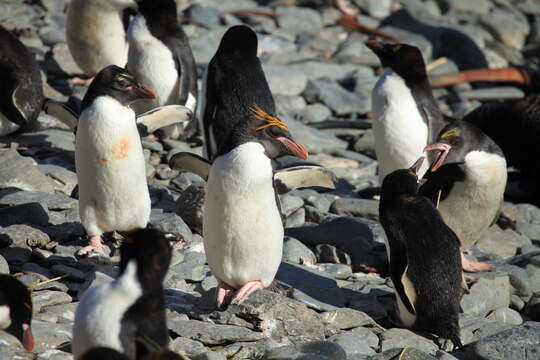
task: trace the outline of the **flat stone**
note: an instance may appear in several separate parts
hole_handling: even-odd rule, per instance
[[[434,360],[438,359],[443,360],[457,360],[453,357],[450,357],[450,359],[441,357],[436,357],[429,354],[414,347],[408,346],[409,347],[395,348],[387,350],[375,355],[370,356],[367,358],[362,358],[354,357],[348,360],[362,360],[366,359],[373,360],[392,360],[396,359],[403,360]]]
[[[184,320],[168,319],[168,325],[169,329],[179,336],[199,341],[206,345],[215,345],[226,344],[231,342],[246,341],[254,341],[262,339],[264,335],[239,326],[223,325],[218,325],[206,322],[194,320]]]
[[[66,280],[70,280],[80,282],[85,281],[86,278],[85,273],[75,268],[68,266],[60,264],[56,264],[51,267],[50,271],[54,274],[60,276],[66,276],[64,277]]]
[[[289,194],[284,194],[279,196],[281,206],[281,210],[284,215],[287,216],[291,215],[294,212],[300,208],[304,205],[304,201],[300,197]]]
[[[484,16],[488,15],[489,12],[493,5],[489,0],[480,0],[472,2],[465,0],[440,0],[439,3],[441,7],[447,11],[452,11],[468,13],[473,13]]]
[[[485,318],[492,319],[496,321],[512,325],[519,325],[523,323],[523,320],[520,314],[516,311],[512,309],[508,308],[499,308],[494,311]]]
[[[178,337],[172,341],[169,345],[169,349],[176,353],[180,353],[184,354],[188,356],[195,356],[206,352],[207,350],[201,342],[182,337]]]
[[[311,32],[316,31],[322,28],[322,20],[318,12],[312,9],[288,6],[286,7],[277,7],[275,11],[281,15],[276,19],[279,27],[296,34],[306,32]]]
[[[324,121],[329,119],[332,114],[329,108],[322,104],[318,103],[308,105],[301,111],[299,115],[302,120],[302,122],[307,123],[315,123]]]
[[[494,8],[490,13],[489,16],[481,17],[480,22],[484,27],[487,30],[498,40],[509,46],[519,49],[523,47],[527,36],[530,30],[530,26],[525,15],[522,14],[518,11],[514,11],[507,9]]]
[[[70,209],[78,207],[78,201],[64,194],[53,194],[41,192],[23,191],[16,189],[5,189],[0,191],[0,205],[7,205],[11,206],[24,204],[27,203],[37,202],[45,204],[49,210],[61,210]]]
[[[321,313],[320,315],[323,321],[330,324],[335,327],[342,330],[346,330],[361,327],[379,327],[379,325],[369,316],[363,312],[348,308],[342,308],[335,310]]]
[[[276,64],[264,63],[263,67],[270,89],[273,94],[277,94],[293,96],[300,95],[306,87],[307,83],[307,77],[305,74],[296,72],[290,69],[286,66]]]
[[[78,182],[77,176],[75,172],[67,170],[63,167],[57,165],[49,164],[39,164],[38,168],[40,171],[54,180],[55,189],[69,196],[73,191]]]
[[[292,227],[297,227],[301,226],[305,224],[306,214],[306,212],[304,208],[299,208],[285,219],[285,228]]]
[[[266,360],[299,360],[303,359],[318,360],[347,360],[347,355],[342,347],[332,342],[326,341],[317,341],[315,342],[311,342],[282,347],[270,350],[265,355],[263,359]]]
[[[307,126],[296,120],[288,119],[286,123],[291,133],[297,142],[301,144],[307,148],[310,154],[329,153],[347,148],[348,144],[342,140],[339,139],[333,135],[311,127]]]
[[[35,320],[33,320],[31,325],[32,327],[32,331],[35,341],[34,351],[38,353],[44,352],[50,349],[54,349],[63,344],[70,342],[71,340],[72,324],[57,324]]]
[[[466,314],[481,316],[485,315],[490,311],[500,308],[508,307],[510,304],[510,284],[508,276],[498,276],[500,277],[488,278],[481,278],[474,284],[470,288],[469,294],[465,294],[462,298],[461,303],[462,310]]]
[[[154,228],[164,232],[172,233],[178,238],[187,241],[191,240],[192,234],[190,228],[186,224],[181,217],[174,213],[158,213],[152,212],[150,218],[149,222]]]
[[[1,342],[0,345],[0,358],[5,359],[30,360],[34,360],[34,353],[29,353],[22,349],[22,347],[18,341],[15,337],[3,331],[0,337]],[[2,338],[5,337],[13,343],[13,346]]]
[[[54,183],[51,179],[39,171],[33,159],[28,157],[21,156],[17,151],[11,150],[0,152],[0,188],[5,188],[12,187],[30,191],[36,191],[50,193],[54,193]]]
[[[366,341],[364,334],[349,332],[335,335],[328,338],[328,340],[334,343],[339,345],[343,348],[346,353],[348,360],[354,356],[359,355],[372,355],[376,353],[375,349],[377,348],[378,344],[378,340],[377,336],[372,333],[371,334],[377,339],[374,347],[370,346]]]
[[[377,220],[379,212],[379,201],[367,199],[341,198],[334,201],[330,209],[331,212],[342,216],[348,216],[363,217],[372,219]]]
[[[318,264],[318,266],[317,266],[320,270],[325,272],[332,276],[333,278],[341,280],[345,280],[351,277],[352,276],[352,272],[351,267],[346,265],[340,264]]]
[[[40,309],[50,306],[65,304],[72,302],[72,297],[65,293],[60,291],[43,290],[35,292],[32,296],[33,308],[34,313],[38,313],[42,310]]]
[[[437,353],[438,349],[434,342],[430,341],[423,337],[418,335],[407,329],[393,328],[387,330],[381,334],[381,351],[383,352],[390,349],[407,347],[415,348],[427,353],[435,355]]]
[[[318,261],[316,257],[312,250],[296,239],[286,236],[284,240],[283,247],[283,254],[282,261],[293,263],[306,265],[310,264],[314,264]]]
[[[18,246],[45,247],[51,240],[47,234],[40,230],[36,228],[26,225],[11,225],[0,229],[0,243],[4,244],[4,246],[14,245]]]
[[[371,106],[369,99],[361,97],[354,93],[348,91],[332,80],[327,78],[321,78],[319,79],[309,81],[303,94],[307,101],[311,103],[321,102],[330,108],[336,115],[341,116],[356,113],[363,114],[369,112]]]
[[[53,150],[69,152],[75,152],[75,135],[72,130],[50,129],[36,131],[38,132],[26,133],[6,138],[0,140],[0,144],[7,146],[12,143],[16,143],[20,146],[32,148],[35,147],[46,148],[48,151]]]
[[[181,279],[198,282],[204,279],[208,270],[208,267],[204,265],[190,263],[185,261],[184,263],[180,263],[173,266],[169,269],[169,273],[175,274],[177,276]]]

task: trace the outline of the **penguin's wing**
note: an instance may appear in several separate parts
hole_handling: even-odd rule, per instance
[[[153,109],[138,116],[137,119],[137,125],[140,135],[144,137],[165,126],[177,123],[181,123],[189,121],[192,116],[192,111],[186,107],[181,105],[167,105],[159,107]]]
[[[212,165],[209,161],[202,157],[193,153],[185,152],[180,152],[175,154],[170,158],[169,163],[170,168],[182,172],[190,172],[198,175],[205,180],[207,180],[209,175],[210,169]]]
[[[315,186],[334,189],[338,181],[336,176],[332,171],[320,166],[307,166],[304,165],[300,166],[296,166],[279,170],[274,173],[274,180],[276,191],[281,194],[291,191],[298,188]]]
[[[213,127],[213,122],[216,111],[216,94],[215,85],[213,80],[215,75],[214,64],[214,59],[212,59],[208,65],[203,76],[203,81],[201,94],[199,104],[199,111],[198,116],[200,129],[203,139],[203,155],[211,161],[217,152],[217,146],[212,129]]]
[[[78,119],[79,115],[77,111],[67,105],[57,101],[48,98],[44,100],[43,107],[44,112],[47,114],[55,117],[61,121],[66,125],[73,131],[75,132],[77,128],[78,124]]]

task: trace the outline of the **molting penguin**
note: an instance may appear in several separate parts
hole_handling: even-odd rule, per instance
[[[4,330],[17,338],[28,352],[32,352],[35,342],[31,330],[32,308],[32,302],[29,290],[24,284],[12,276],[5,274],[0,274],[0,329]]]
[[[429,331],[445,339],[450,339],[455,346],[462,347],[459,335],[458,315],[460,304],[462,275],[459,251],[459,241],[456,235],[446,224],[432,202],[427,198],[418,194],[418,180],[417,173],[424,159],[422,156],[410,169],[396,170],[385,177],[382,184],[380,206],[380,220],[387,236],[386,246],[390,264],[391,277],[396,291],[397,315],[404,326]]]
[[[66,23],[66,38],[68,47],[77,65],[89,76],[94,76],[105,67],[112,64],[124,67],[127,61],[128,47],[125,30],[129,21],[129,14],[138,8],[134,0],[72,0],[69,6]]]
[[[257,55],[258,40],[256,35],[249,27],[242,25],[232,27],[225,33],[215,54],[209,63],[203,78],[203,83],[198,118],[202,123],[199,127],[203,133],[204,145],[204,154],[211,162],[216,156],[217,152],[229,138],[229,134],[237,122],[251,115],[251,108],[255,103],[264,111],[269,114],[276,114],[275,103]]]
[[[83,226],[90,237],[90,245],[80,250],[79,254],[83,255],[93,250],[104,253],[104,247],[101,241],[101,233],[117,230],[128,231],[146,227],[150,214],[150,199],[147,185],[145,162],[140,138],[136,125],[135,114],[129,105],[136,100],[155,97],[155,92],[139,85],[128,71],[111,64],[101,71],[92,82],[83,100],[76,136],[76,166],[79,189],[79,212]]]
[[[39,66],[33,55],[28,50],[24,44],[4,28],[0,25],[0,81],[2,85],[0,88],[0,136],[4,136],[24,127],[29,125],[37,119],[42,106],[43,98],[42,81]]]
[[[372,92],[373,129],[375,140],[375,147],[377,158],[379,162],[379,177],[381,181],[388,174],[395,170],[406,168],[422,155],[423,147],[433,141],[443,125],[442,115],[432,94],[421,52],[416,47],[405,44],[384,44],[370,39],[366,44],[379,58],[384,69]],[[419,172],[420,178],[427,169],[426,165]]]
[[[169,242],[163,233],[150,229],[142,229],[129,235],[121,248],[120,276],[113,281],[89,289],[82,295],[75,317],[72,346],[74,358],[79,359],[90,350],[102,347],[107,347],[126,355],[129,359],[142,358],[157,350],[166,348],[168,341],[168,333],[165,316],[163,287],[162,283],[170,263],[171,253]]]
[[[308,155],[306,149],[293,141],[286,126],[277,118],[266,113],[253,103],[252,114],[239,121],[233,128],[218,152],[209,173],[204,204],[203,227],[204,244],[208,262],[214,275],[218,280],[217,303],[220,308],[226,299],[238,288],[232,302],[242,302],[251,292],[270,285],[281,261],[284,230],[276,192],[273,186],[273,171],[270,159],[283,155],[292,155],[306,160]]]
[[[437,151],[438,155],[425,177],[427,181],[420,189],[420,193],[430,198],[436,203],[440,192],[440,200],[438,208],[447,225],[455,232],[461,243],[461,251],[466,250],[478,240],[483,232],[495,221],[502,203],[507,179],[507,169],[505,157],[497,144],[475,126],[463,121],[457,121],[443,128],[435,143],[426,146],[425,151]],[[463,269],[469,271],[483,271],[492,268],[487,264],[469,261],[462,255]]]
[[[135,105],[137,113],[147,111],[158,106],[174,104],[184,105],[194,112],[197,104],[197,75],[196,66],[188,40],[177,19],[177,9],[175,0],[139,0],[139,13],[132,21],[128,30],[129,51],[127,69],[139,80],[156,91],[158,99],[143,101]],[[180,123],[161,129],[167,137],[177,138],[184,133],[184,127]]]

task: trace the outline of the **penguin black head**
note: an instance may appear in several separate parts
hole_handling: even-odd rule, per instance
[[[177,8],[175,0],[139,0],[137,1],[139,13],[143,15],[147,21],[147,25],[154,36],[161,37],[171,33],[178,27]]]
[[[109,96],[115,99],[123,105],[127,106],[133,102],[140,99],[152,99],[156,98],[156,93],[152,90],[143,86],[139,85],[133,76],[127,70],[115,65],[109,65],[100,71],[96,76],[90,85],[81,105],[81,111],[91,105],[95,98],[102,96]]]
[[[406,44],[386,44],[373,40],[369,40],[364,44],[375,53],[380,60],[383,67],[387,67],[390,68],[404,79],[408,79],[423,78],[427,77],[424,60],[420,51],[417,47]]]
[[[172,251],[168,240],[163,232],[155,229],[142,229],[131,233],[121,246],[120,251],[121,258],[120,265],[121,273],[123,273],[129,261],[133,259],[137,262],[137,276],[144,293],[153,291],[155,289],[162,289],[162,284],[168,270],[170,263]]]
[[[223,36],[217,51],[215,55],[228,55],[249,56],[253,57],[257,55],[258,41],[256,34],[250,27],[243,25],[236,25],[229,28]]]
[[[439,155],[432,165],[430,171],[433,172],[437,171],[442,165],[453,164],[459,165],[465,163],[467,155],[474,151],[480,151],[498,154],[502,157],[504,157],[500,149],[488,136],[475,126],[465,121],[457,121],[448,125],[441,130],[435,143],[426,146],[423,151],[440,151]]]
[[[113,349],[105,347],[96,347],[98,348],[93,348],[84,353],[80,360],[130,360],[127,356]]]
[[[414,195],[418,193],[419,181],[417,174],[424,160],[424,156],[422,156],[408,169],[400,169],[393,172],[384,177],[381,190],[381,198],[389,198],[396,197],[400,195]]]
[[[12,276],[4,274],[0,274],[0,328],[2,328],[7,332],[16,337],[27,351],[31,352],[34,346],[34,339],[31,330],[32,308],[32,304],[30,292],[24,284]]]
[[[286,125],[278,118],[267,113],[257,105],[251,107],[251,115],[239,121],[232,130],[228,139],[225,143],[218,155],[228,152],[240,145],[249,142],[258,142],[264,147],[266,156],[272,159],[285,155],[290,155],[298,157],[305,160],[308,156],[308,151],[304,146],[299,144],[294,141]]]

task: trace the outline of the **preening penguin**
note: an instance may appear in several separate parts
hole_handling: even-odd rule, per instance
[[[138,0],[139,12],[131,22],[128,31],[129,50],[128,55],[127,69],[140,81],[155,90],[157,94],[157,99],[142,101],[135,105],[137,113],[147,111],[159,106],[177,104],[187,106],[194,114],[197,103],[197,70],[188,39],[178,22],[176,2],[172,0]],[[185,124],[176,124],[162,129],[166,136],[176,138],[184,134]]]
[[[413,46],[405,44],[384,44],[370,39],[366,44],[379,58],[384,69],[372,92],[373,129],[375,140],[375,147],[377,158],[379,162],[379,178],[381,182],[386,175],[398,169],[402,169],[407,167],[422,155],[424,147],[435,139],[440,130],[444,125],[441,112],[433,96],[426,72],[423,58],[419,49]],[[420,178],[427,169],[427,163],[419,171]]]
[[[42,106],[43,98],[42,81],[39,66],[33,55],[28,50],[24,44],[4,28],[0,25],[0,81],[2,85],[0,88],[0,136],[7,135],[19,129],[29,125],[37,119]]]
[[[260,62],[257,56],[258,41],[255,32],[243,24],[229,28],[222,38],[216,53],[209,63],[203,78],[198,120],[202,122],[199,127],[203,133],[205,157],[212,161],[229,137],[230,132],[237,122],[251,115],[251,108],[255,103],[263,110],[271,115],[276,113],[274,100],[267,82]]]
[[[150,89],[140,86],[129,72],[114,65],[110,65],[100,72],[92,82],[82,102],[82,110],[76,136],[76,166],[79,189],[79,211],[82,223],[90,237],[90,245],[80,250],[79,254],[85,254],[93,250],[104,253],[104,246],[101,242],[101,233],[111,231],[129,231],[140,228],[145,228],[150,216],[150,198],[147,185],[145,163],[140,139],[135,120],[135,114],[129,105],[136,100],[155,97],[155,93]]]
[[[495,221],[502,203],[507,179],[507,169],[505,157],[497,144],[481,131],[473,125],[463,121],[457,121],[443,128],[435,143],[426,146],[425,150],[435,152],[437,156],[426,176],[427,181],[420,189],[420,193],[430,198],[436,203],[440,192],[440,200],[438,208],[447,225],[455,232],[461,243],[461,250],[465,251],[478,240],[483,232]],[[488,264],[468,261],[462,254],[463,269],[467,271],[485,271],[491,268]]]
[[[137,7],[134,0],[71,0],[69,7],[66,22],[66,38],[68,47],[77,65],[84,71],[86,75],[93,76],[107,66],[112,64],[123,67],[127,64],[128,44],[126,38],[126,31],[129,20],[129,13],[135,11]]]
[[[164,234],[156,230],[144,229],[130,234],[121,248],[120,276],[114,281],[91,288],[83,294],[76,312],[73,333],[72,347],[74,358],[79,359],[90,350],[102,347],[107,347],[126,355],[130,359],[139,359],[155,351],[166,348],[168,341],[168,333],[165,316],[163,287],[162,283],[170,263],[171,248]]]
[[[461,347],[458,313],[460,304],[462,275],[459,251],[459,241],[455,233],[447,226],[432,202],[427,198],[418,194],[418,180],[417,173],[423,161],[422,156],[411,168],[394,171],[385,177],[382,184],[380,206],[380,220],[387,236],[386,246],[390,264],[391,277],[396,291],[397,315],[404,326],[429,331],[445,339],[450,339],[455,346]]]
[[[204,204],[203,229],[204,244],[208,262],[214,275],[218,280],[217,303],[220,308],[236,289],[232,302],[242,302],[251,292],[270,285],[281,261],[284,230],[279,205],[273,185],[273,171],[270,159],[287,154],[306,159],[308,154],[304,147],[294,142],[285,125],[277,118],[265,112],[254,104],[250,115],[239,121],[233,128],[218,152],[209,173]]]
[[[32,311],[33,307],[30,292],[24,284],[12,276],[5,274],[0,274],[0,329],[5,331],[14,336],[20,341],[26,351],[30,352],[33,350],[35,342],[32,334],[31,327]]]

